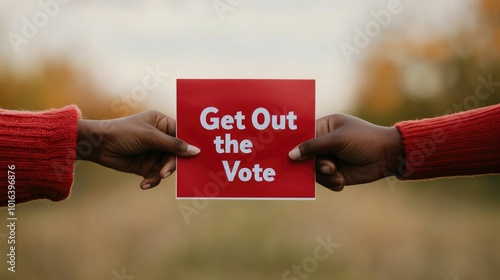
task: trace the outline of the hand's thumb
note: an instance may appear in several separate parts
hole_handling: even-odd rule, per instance
[[[191,145],[180,139],[163,133],[159,131],[155,133],[152,139],[153,148],[159,150],[167,152],[177,156],[186,157],[197,155],[201,151],[198,147]]]
[[[302,160],[314,157],[318,155],[326,154],[335,152],[338,140],[336,140],[333,133],[330,133],[310,139],[302,143],[290,151],[288,155],[293,160]]]

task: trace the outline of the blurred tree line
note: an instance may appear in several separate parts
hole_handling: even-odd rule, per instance
[[[14,71],[12,65],[4,61],[0,72],[0,107],[5,109],[42,110],[53,108],[59,108],[71,104],[77,104],[81,110],[84,117],[92,119],[102,119],[119,117],[123,117],[123,113],[113,109],[112,104],[117,101],[116,97],[102,89],[97,87],[90,75],[86,70],[79,69],[73,65],[68,59],[52,59],[48,58],[40,63],[40,68],[27,73],[19,74]],[[144,105],[138,104],[137,108],[130,108],[131,114],[140,111],[144,110]]]
[[[407,38],[403,35],[396,37],[401,39],[388,42],[382,39],[379,43],[372,46],[371,52],[362,65],[362,81],[358,90],[356,104],[353,114],[382,125],[391,125],[398,121],[404,120],[438,116],[443,114],[496,104],[500,103],[500,87],[496,86],[487,94],[484,84],[484,80],[491,80],[496,83],[500,83],[500,0],[479,0],[476,26],[466,26],[457,34],[450,37],[430,39],[426,41],[418,41]],[[481,90],[478,98],[475,91],[479,84],[484,86]]]

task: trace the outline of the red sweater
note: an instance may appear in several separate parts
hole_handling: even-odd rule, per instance
[[[400,179],[426,179],[440,177],[500,173],[500,104],[436,118],[400,122],[396,124],[401,134],[405,152],[405,163],[399,172],[404,174]]]
[[[9,201],[14,199],[16,204],[36,199],[46,198],[56,202],[68,198],[73,180],[73,168],[76,154],[77,120],[82,116],[77,106],[69,106],[64,108],[40,112],[10,111],[0,109],[0,206],[6,206]],[[12,192],[8,193],[9,190],[15,190],[15,194]]]

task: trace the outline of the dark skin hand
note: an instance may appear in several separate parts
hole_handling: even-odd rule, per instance
[[[394,127],[386,127],[378,126],[352,116],[340,114],[334,114],[319,119],[316,123],[316,133],[317,137],[304,142],[292,150],[289,155],[292,160],[301,160],[316,157],[316,177],[318,183],[334,191],[340,191],[347,185],[354,185],[372,182],[388,176],[398,174],[399,161],[398,157],[404,154],[400,132]]]
[[[194,156],[200,152],[198,148],[188,144],[179,138],[175,138],[176,126],[175,120],[156,111],[149,111],[122,118],[109,120],[78,120],[77,159],[88,160],[119,171],[137,174],[144,178],[140,184],[141,189],[150,189],[159,184],[161,180],[169,176],[176,170],[176,156],[185,157]]]

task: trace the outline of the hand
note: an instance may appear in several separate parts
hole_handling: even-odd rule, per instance
[[[77,159],[89,160],[110,168],[120,171],[137,174],[145,179],[140,183],[141,189],[149,189],[159,184],[162,179],[168,177],[175,171],[176,164],[175,156],[188,157],[198,154],[200,150],[175,137],[176,127],[175,120],[156,111],[149,111],[118,119],[95,121],[97,120],[78,120]]]
[[[371,182],[388,176],[398,174],[398,156],[403,155],[403,148],[399,131],[394,127],[381,127],[349,115],[335,114],[316,120],[316,131],[317,137],[306,141],[290,151],[289,156],[292,160],[299,160],[316,157],[316,171],[318,183],[334,191],[341,191],[345,185],[353,185]]]

